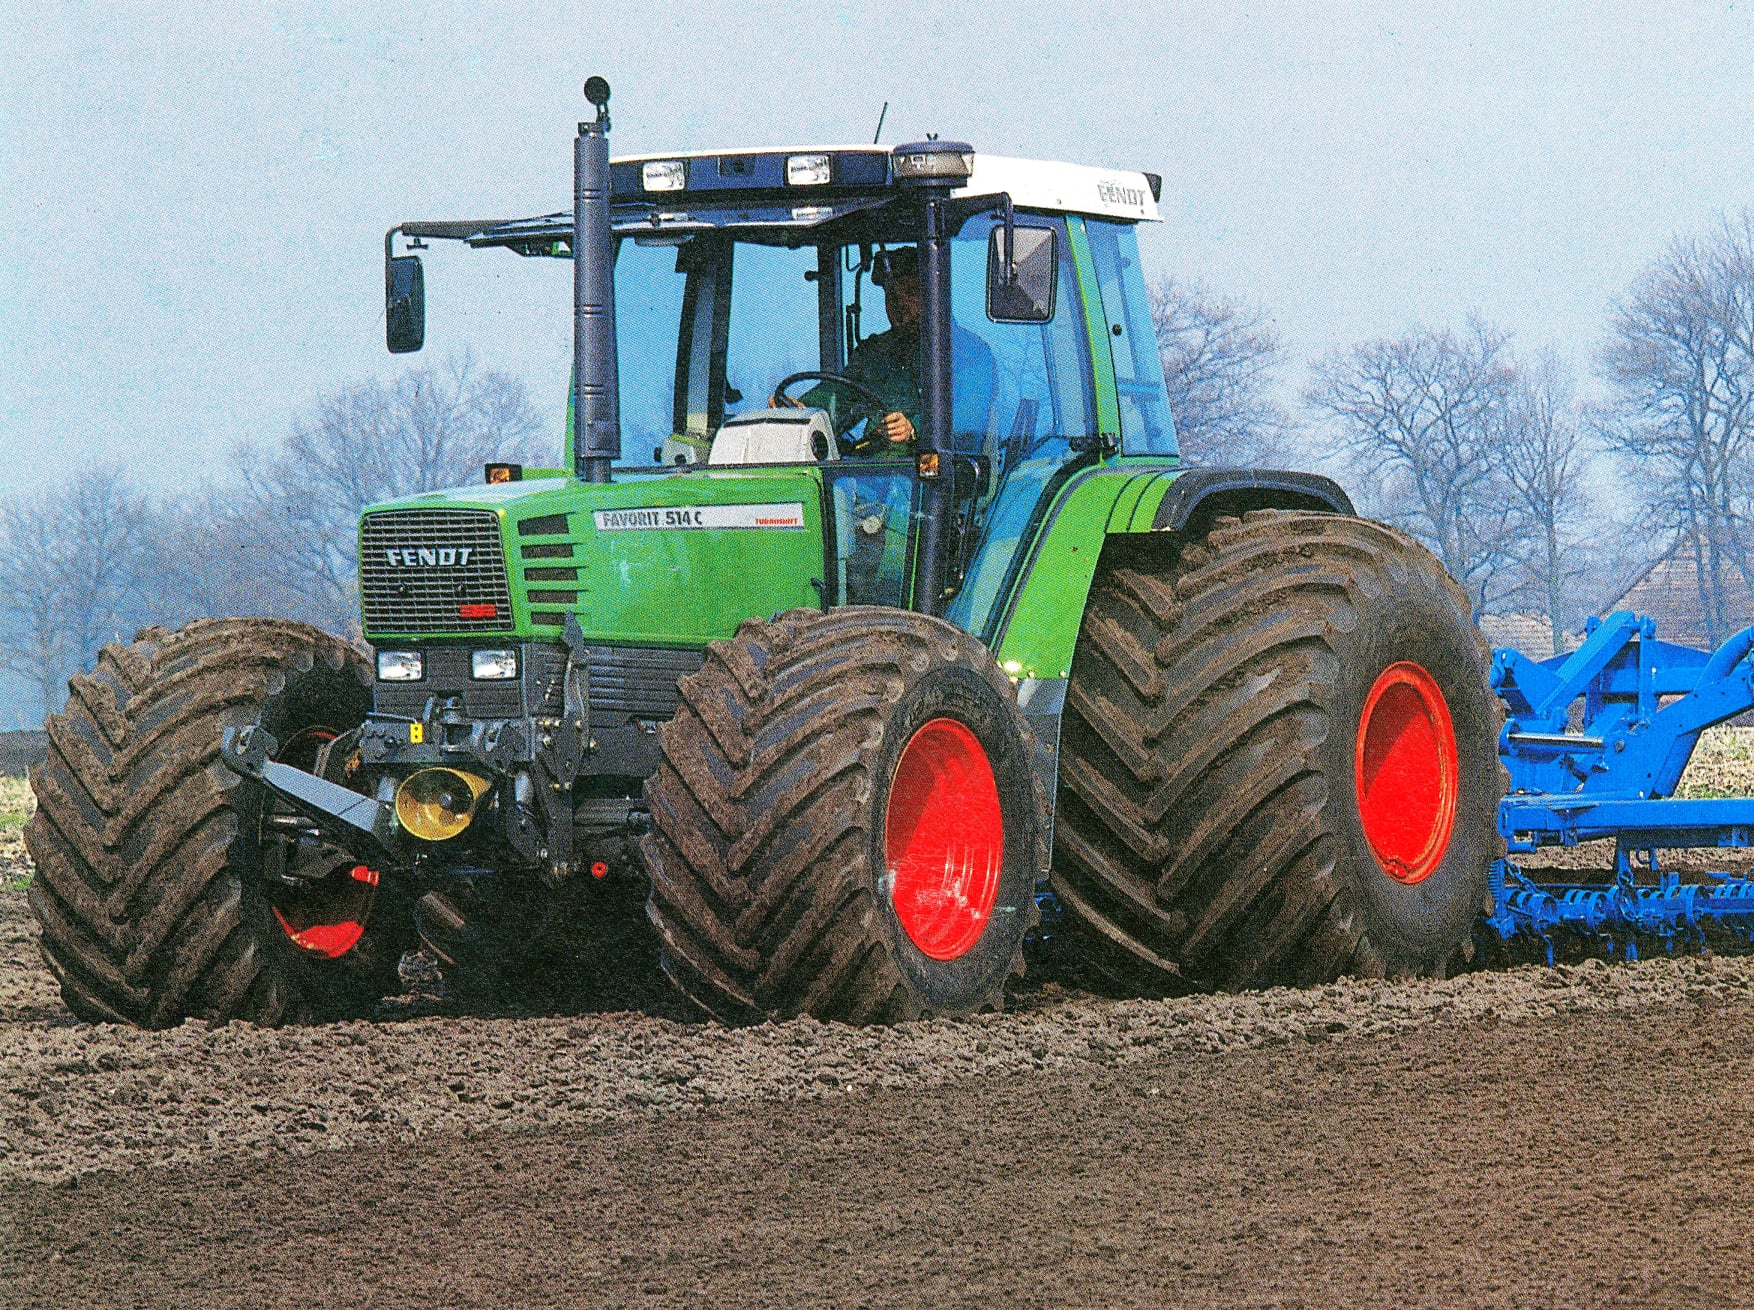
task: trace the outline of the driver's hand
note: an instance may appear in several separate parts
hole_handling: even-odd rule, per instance
[[[916,429],[907,416],[899,412],[892,412],[885,415],[882,420],[882,428],[889,442],[893,444],[902,444],[914,439]]]
[[[802,402],[794,397],[776,394],[770,396],[769,408],[791,407],[802,408]]]

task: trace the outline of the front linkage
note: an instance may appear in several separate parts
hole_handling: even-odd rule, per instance
[[[381,871],[451,875],[515,866],[536,870],[551,886],[566,882],[578,867],[574,786],[591,751],[588,649],[576,617],[568,616],[558,707],[550,712],[503,718],[472,718],[465,712],[462,694],[429,697],[419,717],[375,713],[329,746],[311,773],[278,760],[282,745],[260,726],[229,729],[221,744],[221,757],[232,770],[259,783],[281,803],[309,820],[322,838]],[[603,866],[624,856],[624,838],[635,832],[637,802],[631,799],[592,815],[594,827],[616,844],[593,852]]]

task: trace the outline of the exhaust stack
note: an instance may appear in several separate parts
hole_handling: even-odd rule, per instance
[[[576,476],[584,482],[609,483],[612,462],[621,455],[619,419],[618,361],[613,278],[614,248],[610,225],[610,171],[608,145],[610,86],[604,78],[593,76],[585,83],[584,94],[598,112],[594,122],[580,122],[575,143],[574,233],[573,242],[575,306],[573,378],[574,454]]]

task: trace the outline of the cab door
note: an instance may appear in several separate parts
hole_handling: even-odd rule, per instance
[[[1047,262],[1051,279],[1051,315],[1043,322],[1002,321],[1006,310],[989,295],[989,270],[1002,251],[1003,224],[996,214],[980,214],[967,221],[952,243],[953,444],[958,463],[958,499],[952,562],[957,590],[944,616],[975,636],[986,638],[1036,506],[1058,472],[1081,451],[1095,449],[1097,432],[1089,349],[1074,263],[1063,218],[1019,212],[1015,217],[1014,255]]]

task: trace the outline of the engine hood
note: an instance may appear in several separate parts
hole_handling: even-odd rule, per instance
[[[826,557],[822,478],[815,468],[695,469],[622,476],[610,484],[586,484],[564,475],[417,495],[371,506],[361,518],[361,605],[368,638],[516,633],[534,639],[557,639],[570,612],[593,643],[694,647],[731,635],[743,619],[821,602]],[[458,557],[464,541],[498,542],[499,562],[486,545]],[[468,591],[487,587],[502,568],[504,592]]]

